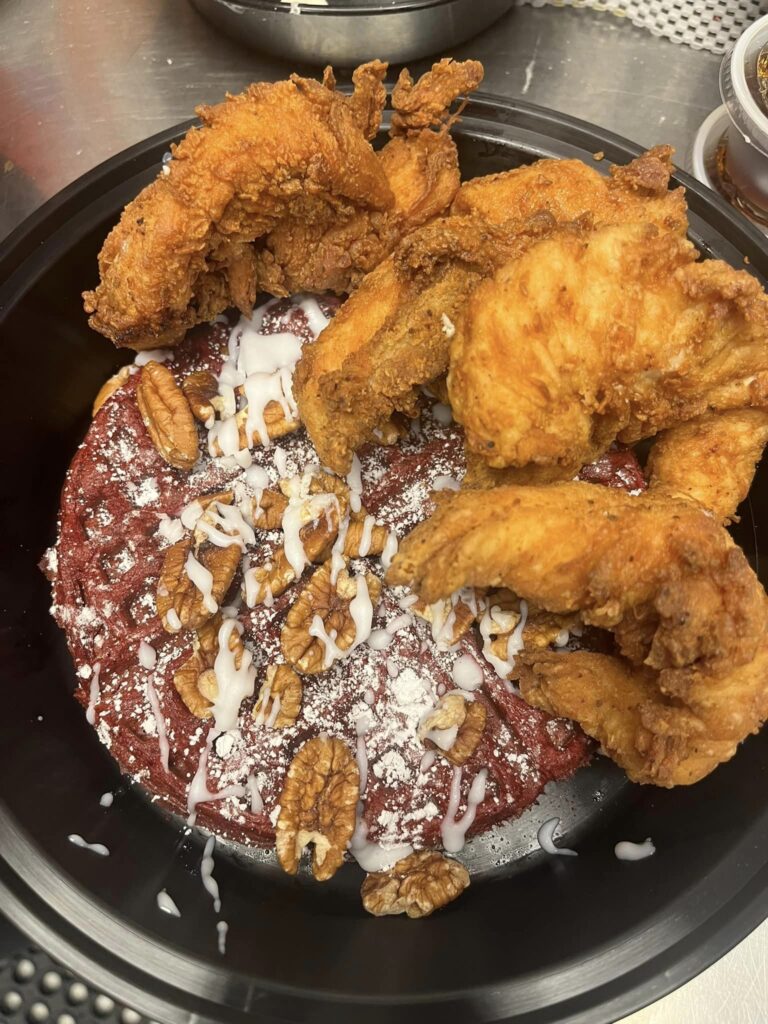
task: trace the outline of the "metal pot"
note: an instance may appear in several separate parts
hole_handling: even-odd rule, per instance
[[[374,56],[387,61],[399,63],[448,50],[479,33],[515,5],[513,0],[398,0],[387,3],[376,0],[328,0],[328,4],[292,3],[286,0],[192,0],[193,5],[215,25],[239,41],[286,59],[315,65],[329,63],[343,67],[353,66]]]

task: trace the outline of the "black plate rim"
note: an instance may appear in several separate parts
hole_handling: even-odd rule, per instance
[[[576,1024],[589,1011],[590,1024],[608,1024],[641,1008],[685,983],[724,955],[768,916],[768,856],[732,898],[676,944],[613,983],[580,994],[549,1008],[513,1018],[521,1024]],[[102,162],[47,201],[0,242],[0,322],[13,304],[19,277],[46,257],[40,250],[75,216],[125,179],[128,173],[138,173],[157,163],[157,155],[197,122],[193,119],[168,128]],[[471,114],[498,122],[498,112],[536,123],[537,130],[545,132],[547,123],[569,128],[590,148],[604,151],[606,161],[621,162],[642,152],[644,148],[614,133],[568,115],[519,100],[513,100],[488,93],[478,93],[471,101]],[[0,846],[0,904],[16,924],[32,933],[36,941],[54,944],[58,936],[55,910],[46,906],[47,914],[33,910],[34,892],[23,893],[26,883],[9,865]],[[765,255],[767,242],[758,229],[730,207],[721,197],[683,171],[676,171],[672,181],[686,188],[691,209],[704,209],[725,231],[730,225],[746,243],[745,257],[754,250]],[[105,987],[125,998],[136,988],[119,973],[96,962],[71,945],[65,965],[76,972],[91,962]],[[503,1002],[498,992],[475,988],[466,997],[502,1009]],[[156,1002],[156,1016],[166,1015],[168,1020],[177,1020],[175,1004]],[[566,1014],[553,1017],[547,1010],[559,1008]],[[141,971],[133,964],[133,974]]]

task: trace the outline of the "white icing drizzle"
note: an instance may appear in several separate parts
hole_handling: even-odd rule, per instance
[[[155,649],[148,643],[143,640],[139,643],[138,654],[138,658],[140,666],[145,669],[150,670],[156,666],[157,656]]]
[[[636,843],[628,841],[621,841],[616,844],[614,849],[615,855],[618,859],[628,861],[635,861],[647,858],[655,854],[656,850],[655,846],[651,839],[647,838],[643,843]]]
[[[387,537],[380,559],[383,567],[385,571],[389,568],[394,557],[398,549],[398,538],[394,531],[390,531]]]
[[[363,525],[359,547],[359,557],[365,557],[369,554],[372,538],[372,532],[376,521],[374,516],[370,515],[366,515]]]
[[[450,853],[458,853],[463,849],[466,839],[466,834],[475,819],[478,806],[484,800],[487,775],[487,768],[480,769],[473,779],[467,798],[467,809],[460,819],[456,820],[456,815],[460,802],[460,794],[462,775],[462,768],[454,767],[449,800],[445,816],[441,824],[441,834],[445,850]]]
[[[256,677],[256,671],[252,664],[252,654],[247,648],[243,648],[239,669],[236,664],[236,653],[230,650],[230,638],[235,631],[242,637],[243,627],[237,620],[227,619],[221,625],[218,636],[219,649],[214,664],[214,671],[217,683],[217,697],[213,704],[212,712],[216,732],[238,729],[239,710],[243,700],[253,695]]]
[[[556,635],[553,642],[556,647],[562,647],[566,645],[569,641],[570,637],[570,633],[568,629],[564,628]]]
[[[274,451],[274,463],[280,478],[285,478],[289,476],[287,460],[287,452],[282,447],[277,446]]]
[[[244,472],[245,480],[249,487],[256,491],[262,491],[269,487],[270,482],[268,472],[262,467],[257,465],[253,465]]]
[[[362,467],[358,456],[354,453],[351,468],[346,478],[350,491],[350,496],[349,501],[352,512],[357,513],[361,510],[362,504]]]
[[[77,834],[70,834],[67,839],[74,845],[81,848],[102,856],[109,856],[109,850],[105,845],[97,843],[89,843],[81,836]]]
[[[542,850],[551,855],[578,856],[577,852],[571,849],[556,846],[554,842],[554,835],[560,823],[560,818],[554,817],[544,822],[537,831],[537,840]]]
[[[282,517],[281,525],[284,535],[284,553],[296,577],[299,578],[308,562],[300,534],[301,528],[310,521],[315,522],[324,514],[328,514],[331,508],[338,510],[338,498],[332,493],[309,494],[309,488],[314,474],[309,470],[300,476],[292,477],[287,483],[288,503]]]
[[[507,644],[507,659],[502,659],[495,655],[492,649],[492,636],[500,631],[500,622],[510,613],[505,613],[497,606],[487,607],[483,613],[479,625],[481,635],[483,639],[482,653],[501,679],[506,680],[513,670],[515,657],[523,648],[523,632],[527,619],[528,607],[526,601],[520,600],[520,617],[515,627],[510,633]]]
[[[363,697],[364,703],[369,706],[373,706],[375,702],[375,694],[372,688],[368,687],[365,691]]]
[[[371,634],[371,629],[373,618],[373,608],[366,578],[364,574],[355,575],[356,582],[356,593],[349,606],[349,611],[355,625],[356,633],[354,642],[347,652],[347,656],[355,648],[368,640]]]
[[[368,644],[373,650],[380,651],[386,649],[393,640],[393,634],[386,629],[374,629],[370,634],[368,640]]]
[[[180,517],[180,521],[186,529],[193,530],[205,511],[201,503],[196,499],[186,505],[182,511]]]
[[[441,316],[442,331],[449,340],[454,336],[456,328],[454,324],[444,311]]]
[[[161,514],[157,530],[156,535],[167,541],[171,544],[177,543],[184,535],[184,526],[181,519],[172,518],[165,514]]]
[[[433,419],[442,425],[448,425],[453,421],[453,416],[451,407],[443,403],[437,402],[432,407],[431,411]]]
[[[421,774],[425,774],[434,765],[437,756],[434,750],[427,750],[422,757],[420,763],[419,770]]]
[[[431,740],[438,748],[444,751],[450,750],[454,744],[458,735],[458,724],[441,729],[432,729],[427,734],[427,738]]]
[[[155,349],[143,350],[137,353],[134,359],[134,365],[138,366],[142,366],[151,361],[162,363],[172,359],[174,355],[173,349],[167,348],[159,348]]]
[[[219,920],[216,925],[217,933],[217,946],[219,954],[223,956],[226,954],[226,942],[229,926],[227,922],[223,920]]]
[[[181,914],[175,902],[165,889],[157,892],[156,900],[158,908],[163,912],[173,917],[180,918]]]
[[[401,615],[393,617],[386,625],[385,630],[392,636],[399,631],[412,625],[414,621],[412,615],[405,613]]]
[[[386,662],[387,673],[390,678],[396,678],[399,674],[399,670],[396,663],[393,658],[388,658]]]
[[[447,490],[456,491],[460,491],[460,483],[453,477],[449,475],[438,475],[434,480],[432,485],[433,491],[443,491]]]
[[[175,608],[171,608],[166,612],[165,619],[167,624],[173,632],[179,632],[182,628],[182,624],[177,612],[176,612]]]
[[[169,772],[169,760],[170,748],[167,736],[166,722],[161,710],[157,693],[155,687],[151,681],[147,681],[147,694],[152,712],[156,723],[157,733],[162,765],[166,773]]]
[[[266,683],[260,697],[260,707],[258,713],[253,717],[254,725],[261,726],[265,724],[266,718],[266,710],[271,694],[271,683]]]
[[[481,667],[471,655],[463,654],[457,658],[452,668],[452,678],[455,685],[463,690],[471,692],[479,688],[483,682],[483,672]]]
[[[206,538],[219,547],[227,547],[236,544],[244,551],[246,544],[255,544],[256,539],[253,529],[244,518],[242,512],[238,506],[229,506],[223,503],[215,502],[208,506],[205,517],[200,519],[196,526],[196,531],[203,534]]]
[[[256,777],[252,774],[248,776],[246,784],[246,790],[249,797],[251,813],[260,814],[264,812],[264,804],[262,795]]]
[[[317,613],[313,618],[308,631],[309,635],[319,640],[323,643],[325,649],[323,667],[325,669],[329,668],[333,661],[345,657],[345,652],[340,649],[335,642],[336,638],[336,631],[332,630],[330,636],[326,631],[322,617]]]
[[[198,560],[190,550],[185,565],[186,575],[202,595],[204,608],[213,615],[218,609],[218,604],[212,595],[213,574]]]
[[[344,568],[346,563],[343,554],[349,526],[349,516],[347,515],[340,523],[337,536],[332,548],[331,557],[331,584],[335,586],[340,571]]]
[[[92,671],[89,694],[89,702],[86,711],[86,719],[92,726],[95,722],[96,716],[95,708],[100,698],[100,662],[95,662],[92,667]]]
[[[398,604],[401,609],[405,611],[411,608],[411,607],[419,601],[418,595],[411,593],[406,595],[399,600]]]
[[[212,898],[215,912],[218,914],[221,909],[221,903],[219,887],[217,882],[213,875],[215,865],[213,856],[216,840],[215,836],[211,835],[208,839],[205,845],[201,862],[201,874],[203,886]]]
[[[350,853],[364,871],[369,872],[377,872],[385,870],[393,866],[399,860],[410,855],[413,851],[413,846],[406,844],[388,847],[367,841],[368,827],[362,816],[363,812],[363,806],[361,801],[358,805],[356,826],[349,845]]]
[[[113,803],[114,798],[114,794],[108,790],[100,796],[99,803],[101,807],[107,808],[111,807]]]
[[[187,794],[187,807],[189,814],[187,821],[188,825],[194,826],[196,818],[196,808],[199,803],[217,801],[233,797],[244,796],[245,790],[242,785],[230,785],[216,792],[210,791],[207,787],[207,767],[209,751],[213,741],[213,732],[209,732],[208,738],[205,746],[201,751],[196,772],[190,783]]]
[[[299,306],[305,315],[311,332],[316,337],[325,329],[330,321],[325,315],[314,297],[310,296],[300,298]]]

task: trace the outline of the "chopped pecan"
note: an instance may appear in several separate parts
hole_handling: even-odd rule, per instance
[[[350,610],[351,601],[357,596],[361,578],[351,578],[346,570],[340,571],[334,585],[331,581],[332,567],[330,560],[314,572],[288,612],[281,633],[281,648],[287,662],[303,674],[316,674],[328,668],[334,659],[341,656],[354,645],[357,638],[357,629]],[[380,597],[381,581],[374,575],[368,572],[364,577],[371,603],[375,605]]]
[[[302,698],[302,686],[301,679],[294,670],[286,664],[268,666],[265,682],[261,686],[258,700],[253,710],[253,717],[257,724],[269,723],[273,728],[285,728],[293,724],[299,714]],[[278,702],[276,711],[274,704]]]
[[[157,362],[151,361],[142,367],[137,389],[137,402],[143,420],[157,451],[170,465],[183,470],[191,470],[199,456],[197,428],[188,402],[169,369]]]
[[[428,604],[421,600],[413,604],[409,610],[430,623],[432,627],[432,636],[435,641],[447,647],[452,647],[467,633],[477,617],[477,612],[472,606],[460,598],[453,600],[447,597],[432,604]]]
[[[186,397],[194,417],[203,424],[207,423],[215,416],[215,412],[212,400],[218,393],[218,382],[215,376],[209,371],[195,371],[187,376],[182,383],[182,391]]]
[[[197,717],[203,719],[210,717],[212,706],[218,695],[218,684],[213,667],[218,651],[218,633],[223,620],[221,615],[217,614],[214,618],[205,623],[197,632],[193,639],[193,654],[174,674],[174,685],[189,711]],[[235,666],[239,669],[244,649],[241,633],[233,629],[228,640],[230,649],[235,655]]]
[[[321,736],[310,740],[301,747],[291,762],[279,800],[280,810],[276,826],[276,852],[280,865],[289,874],[297,874],[302,851],[313,843],[312,870],[317,881],[329,880],[342,864],[346,848],[354,830],[360,779],[355,758],[341,739]]]
[[[110,397],[125,384],[132,374],[133,367],[129,364],[122,367],[102,385],[94,400],[92,408],[92,415],[94,416]]]
[[[212,670],[205,668],[205,660],[200,652],[194,652],[186,662],[175,672],[173,680],[175,687],[187,709],[198,718],[205,719],[211,716],[212,700],[203,691],[203,685],[208,684],[209,680],[204,681],[202,677]]]
[[[410,918],[425,917],[456,899],[470,884],[470,876],[465,867],[457,861],[448,858],[436,851],[424,850],[410,854],[386,871],[367,875],[361,890],[363,905],[368,912],[376,916],[392,915],[404,913]]]
[[[487,711],[485,706],[480,700],[468,701],[462,693],[452,692],[442,697],[435,708],[423,719],[418,728],[418,735],[430,749],[439,749],[447,759],[457,766],[462,766],[475,751],[479,743],[486,723]]]
[[[374,518],[362,511],[350,518],[344,543],[343,553],[346,557],[353,558],[380,555],[384,550],[390,532],[388,527],[375,523]]]
[[[263,415],[268,437],[272,440],[279,438],[296,431],[301,425],[299,421],[286,418],[282,405],[276,401],[270,401],[263,410]],[[262,443],[261,436],[257,430],[252,430],[249,438],[247,429],[248,411],[245,407],[236,413],[236,418],[240,449],[246,449]],[[218,439],[214,439],[211,452],[218,457],[224,454]],[[217,407],[217,403],[214,399],[213,406]]]
[[[280,490],[270,488],[262,491],[259,497],[252,499],[251,518],[254,527],[269,531],[281,528],[283,515],[288,504],[288,500]]]
[[[274,495],[266,509],[270,523],[276,517],[281,497],[285,503],[280,513],[280,524],[289,503],[293,502],[300,528],[299,536],[306,558],[313,563],[323,562],[330,554],[337,535],[341,516],[347,511],[348,489],[343,481],[322,472],[311,479],[297,478],[281,482],[280,487],[287,493],[287,497],[277,492],[264,492],[263,499],[267,494]],[[245,575],[242,593],[249,608],[267,602],[283,593],[297,577],[283,547],[271,554],[266,564],[249,567]],[[337,499],[329,503],[324,500],[329,493]],[[301,490],[299,490],[296,481],[300,481]]]
[[[215,614],[206,607],[203,594],[190,580],[185,568],[188,556],[192,551],[192,538],[185,538],[166,550],[163,568],[158,582],[156,599],[158,614],[167,632],[177,632],[183,628],[198,629]],[[203,543],[196,554],[198,560],[212,575],[211,595],[216,604],[220,604],[229,589],[239,564],[241,550],[235,545],[224,547]]]

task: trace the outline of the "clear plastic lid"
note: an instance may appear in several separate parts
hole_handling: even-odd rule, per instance
[[[748,143],[756,147],[768,157],[768,114],[761,98],[758,74],[758,58],[763,47],[768,45],[768,14],[759,19],[744,32],[723,59],[720,71],[720,90],[730,118]]]

